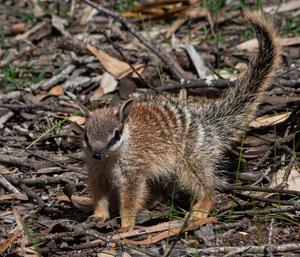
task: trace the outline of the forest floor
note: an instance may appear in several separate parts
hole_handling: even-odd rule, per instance
[[[88,0],[26,1],[3,0],[0,4],[0,222],[0,256],[128,256],[300,256],[300,49],[300,0],[246,1],[182,0],[138,1],[120,0],[98,1],[102,9],[96,10],[87,4]],[[189,197],[182,193],[167,189],[167,199],[154,203],[138,216],[136,229],[127,233],[121,233],[118,214],[105,222],[97,222],[89,218],[92,213],[92,205],[87,184],[87,174],[81,149],[81,135],[76,124],[84,128],[87,110],[118,104],[129,98],[145,94],[170,94],[183,97],[187,92],[188,100],[201,104],[218,99],[246,69],[248,61],[256,52],[255,36],[250,26],[244,21],[242,9],[248,6],[261,9],[277,24],[282,49],[282,62],[271,87],[265,96],[256,119],[249,124],[240,142],[229,153],[233,164],[230,168],[235,187],[218,193],[217,201],[209,217],[198,224],[188,224],[184,218],[189,209]]]

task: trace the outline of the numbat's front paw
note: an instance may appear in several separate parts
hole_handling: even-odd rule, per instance
[[[122,218],[121,216],[121,229],[123,232],[127,232],[133,230],[135,224],[135,220],[131,218]]]
[[[109,212],[106,210],[101,210],[97,209],[93,212],[95,213],[91,216],[89,217],[92,219],[96,221],[103,222],[107,221],[110,217]]]
[[[133,230],[133,227],[123,227],[121,228],[122,232],[128,232]]]
[[[133,230],[133,226],[123,226],[123,224],[121,228],[122,232],[128,232]]]

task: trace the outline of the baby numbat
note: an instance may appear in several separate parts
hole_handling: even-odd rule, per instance
[[[149,192],[147,182],[159,183],[159,181],[175,177],[178,184],[192,194],[196,201],[191,210],[191,218],[197,219],[206,217],[213,205],[216,191],[227,183],[223,176],[226,171],[224,163],[224,154],[236,139],[236,135],[242,131],[244,124],[255,117],[256,110],[269,86],[280,61],[280,47],[277,42],[276,32],[272,24],[256,12],[246,12],[246,17],[256,33],[258,41],[258,53],[250,62],[245,75],[236,82],[235,86],[227,90],[223,96],[216,102],[202,105],[186,105],[164,96],[147,96],[125,102],[121,108],[102,108],[91,113],[86,125],[83,144],[89,175],[89,182],[92,196],[95,203],[94,218],[104,221],[109,218],[108,207],[115,189],[118,193],[120,201],[121,228],[126,231],[134,226],[137,213],[141,210]]]

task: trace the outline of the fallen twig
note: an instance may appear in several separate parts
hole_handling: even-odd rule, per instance
[[[206,81],[206,79],[198,79],[194,80],[185,81],[182,83],[176,83],[163,86],[157,88],[158,91],[167,91],[178,90],[182,88],[187,88],[185,89],[194,88],[199,88],[203,87],[216,88],[221,89],[233,86],[234,84],[235,83],[231,81],[226,79],[222,79],[214,80],[209,85]]]
[[[53,86],[67,79],[71,73],[75,70],[75,66],[73,65],[68,65],[63,71],[57,75],[46,81],[42,81],[36,84],[31,85],[30,89],[32,92],[36,92],[37,90],[41,90],[46,91],[50,89]]]
[[[26,193],[29,198],[36,201],[39,206],[40,207],[45,211],[49,213],[58,213],[58,210],[55,209],[51,207],[48,207],[47,205],[40,196],[24,184],[19,180],[17,178],[9,177],[9,182],[20,188]]]
[[[235,211],[231,212],[231,215],[258,215],[271,214],[287,212],[298,211],[300,210],[300,204],[297,204],[297,203],[293,206],[283,206],[279,208],[273,208],[262,210],[251,210],[239,211]]]
[[[292,205],[293,203],[287,201],[274,199],[270,199],[259,196],[249,195],[242,194],[235,192],[235,196],[243,200],[262,201],[260,202],[262,202],[278,204],[283,205]]]
[[[233,191],[237,190],[238,191],[249,191],[266,192],[271,193],[286,194],[300,196],[300,191],[292,190],[288,190],[271,188],[267,188],[251,186],[243,186],[229,185],[231,186],[227,186],[226,190]]]
[[[153,87],[148,83],[147,83],[136,69],[128,60],[121,50],[116,45],[105,32],[106,31],[102,31],[102,33],[105,37],[107,40],[121,56],[126,63],[128,64],[133,71],[139,78],[145,86],[150,88],[156,91],[157,90]]]
[[[217,222],[217,221],[214,217],[210,217],[208,218],[200,219],[189,224],[183,230],[181,227],[173,228],[167,230],[155,236],[148,237],[147,239],[139,241],[131,240],[127,239],[123,239],[124,242],[131,245],[147,245],[154,244],[162,240],[179,234],[188,231],[198,228],[200,226]]]
[[[269,254],[270,257],[274,257],[273,253],[272,252],[272,240],[273,232],[274,218],[272,218],[271,221],[269,230],[268,241],[268,245],[267,250]]]
[[[201,254],[206,254],[208,255],[226,253],[233,252],[234,250],[234,254],[241,253],[247,253],[256,254],[263,253],[268,246],[268,244],[263,244],[265,245],[258,246],[254,246],[248,245],[250,246],[234,247],[215,247],[199,249],[191,248],[186,249],[187,252],[192,255]],[[288,252],[290,251],[295,253],[295,252],[300,250],[300,243],[290,243],[292,244],[275,245],[271,245],[270,247],[273,253],[277,252]],[[233,256],[231,255],[226,255],[229,256]]]
[[[0,174],[0,184],[5,188],[11,192],[14,193],[18,194],[21,192],[16,188],[8,181],[7,180],[7,179]]]
[[[33,110],[57,112],[66,113],[73,113],[77,110],[75,108],[69,107],[63,107],[50,105],[41,103],[35,104],[1,104],[0,102],[0,107],[8,108],[9,109],[13,111],[18,112],[21,110]]]
[[[175,79],[179,82],[183,82],[184,80],[183,76],[180,73],[174,66],[167,56],[166,56],[152,45],[139,33],[138,32],[135,27],[134,27],[127,22],[125,18],[121,17],[120,15],[101,6],[89,0],[81,0],[85,3],[89,5],[97,10],[101,13],[110,17],[111,17],[118,22],[131,34],[142,44],[145,46],[155,54],[166,66]]]

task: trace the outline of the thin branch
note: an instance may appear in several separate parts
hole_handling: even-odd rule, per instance
[[[247,245],[249,246],[235,247],[215,247],[200,249],[191,248],[185,250],[185,254],[187,250],[187,252],[192,255],[201,254],[211,255],[215,255],[217,254],[218,256],[222,253],[236,252],[234,256],[239,253],[254,254],[259,254],[263,253],[268,246],[269,245],[265,244],[263,245],[257,246]],[[290,243],[292,244],[275,245],[271,245],[271,248],[272,252],[292,252],[296,253],[295,252],[300,250],[300,243]],[[229,256],[233,256],[231,255],[226,255]]]
[[[299,211],[300,209],[300,205],[295,204],[295,206],[285,206],[278,208],[273,208],[262,210],[252,210],[238,211],[234,211],[229,214],[233,215],[248,215],[252,216],[259,215],[273,214],[280,213],[296,211]]]
[[[274,218],[271,219],[271,220],[269,232],[268,239],[268,243],[267,250],[269,254],[269,257],[274,257],[273,253],[272,252],[272,240],[273,232]]]
[[[284,194],[288,194],[298,196],[300,197],[300,191],[292,190],[287,190],[271,188],[266,188],[251,186],[244,186],[228,185],[225,190],[233,191],[237,190],[238,191],[251,191],[264,192],[273,193]]]
[[[121,50],[120,49],[120,48],[116,46],[116,45],[107,34],[103,31],[100,32],[105,36],[105,37],[107,40],[115,49],[121,56],[123,59],[130,67],[133,71],[140,79],[145,86],[151,88],[153,90],[157,91],[156,88],[152,87],[151,85],[147,83],[136,69],[128,60]]]
[[[225,79],[212,80],[211,84],[208,84],[205,79],[196,79],[194,80],[185,81],[182,83],[175,83],[164,86],[158,87],[157,90],[160,91],[167,91],[178,90],[182,88],[198,88],[202,87],[213,88],[222,89],[230,87],[234,86],[232,85],[236,82]]]
[[[124,18],[120,16],[120,15],[101,6],[89,0],[80,0],[83,2],[94,8],[100,12],[100,13],[108,16],[113,18],[114,20],[118,22],[131,34],[142,44],[145,46],[157,56],[166,66],[175,79],[179,82],[183,82],[184,80],[183,76],[180,73],[174,66],[168,57],[147,41],[137,30],[133,25],[129,25],[128,21]]]

